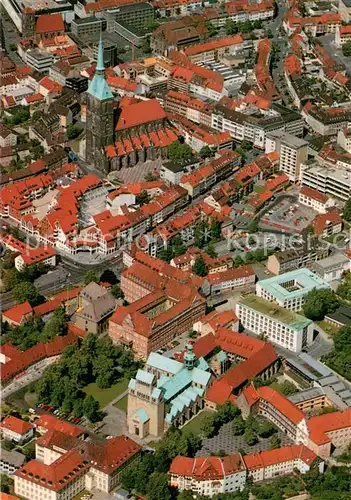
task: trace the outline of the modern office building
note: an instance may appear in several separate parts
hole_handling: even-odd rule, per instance
[[[264,335],[270,341],[284,348],[294,352],[299,352],[306,346],[312,342],[313,336],[313,325],[312,321],[292,311],[287,310],[267,300],[252,294],[248,294],[239,301],[236,306],[236,314],[239,318],[240,322],[244,328],[258,335]]]
[[[26,54],[26,63],[30,66],[35,70],[39,72],[48,72],[53,63],[53,55],[49,52],[38,49],[28,50]]]
[[[294,182],[298,181],[300,177],[300,168],[302,163],[305,163],[308,157],[308,143],[304,140],[281,130],[276,130],[268,133],[266,137],[265,146],[265,153],[276,151],[280,154],[280,170],[288,175],[289,179]]]
[[[259,281],[256,285],[256,295],[269,301],[277,303],[281,307],[294,311],[299,311],[303,308],[305,297],[313,288],[330,288],[329,284],[311,271],[306,268],[303,268]]]
[[[84,37],[98,37],[103,29],[103,25],[107,23],[102,19],[93,16],[91,17],[83,18],[79,18],[72,20],[71,25],[71,30],[72,34],[79,38]]]
[[[342,162],[338,161],[335,166],[329,166],[315,162],[311,164],[302,166],[300,173],[300,177],[301,185],[309,187],[327,195],[346,201],[351,197],[351,160],[344,157]]]
[[[132,27],[136,29],[144,29],[154,18],[154,8],[148,3],[135,3],[137,4],[121,5],[117,8],[112,8],[105,11],[104,15],[107,22],[107,31],[111,32],[115,32],[115,22]]]

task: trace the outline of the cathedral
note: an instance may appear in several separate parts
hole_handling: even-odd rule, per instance
[[[107,173],[142,162],[155,159],[159,157],[166,158],[168,145],[178,140],[179,131],[170,124],[165,111],[156,99],[140,100],[133,97],[123,97],[118,101],[114,97],[105,78],[105,71],[103,59],[103,49],[102,40],[100,39],[98,51],[98,58],[95,73],[86,94],[86,145],[85,150],[86,162]]]

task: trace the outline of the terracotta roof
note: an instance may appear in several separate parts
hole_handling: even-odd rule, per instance
[[[122,110],[117,123],[116,130],[122,130],[128,128],[142,125],[142,124],[165,119],[167,115],[162,107],[156,99],[152,99],[145,101],[141,101],[137,103],[130,104],[122,107]]]
[[[304,186],[300,189],[300,193],[303,195],[320,202],[325,204],[328,200],[328,196],[318,191],[313,189],[306,186]]]
[[[81,428],[59,419],[52,415],[44,414],[39,417],[35,422],[36,427],[42,427],[48,430],[56,430],[65,434],[72,437],[77,437],[85,431]]]
[[[308,449],[305,445],[302,444],[298,445],[294,445],[266,451],[262,451],[258,453],[254,453],[243,456],[243,459],[248,470],[255,470],[277,464],[290,461],[294,461],[299,459],[309,466],[317,459],[317,455],[312,451]]]
[[[11,495],[1,492],[0,493],[0,500],[19,500],[19,498],[15,496]]]
[[[332,441],[332,438],[328,437],[327,433],[340,429],[347,428],[351,428],[351,408],[348,408],[347,410],[335,412],[328,414],[312,417],[308,420],[307,424],[309,432],[309,436],[312,441],[319,445]]]
[[[214,480],[223,479],[225,475],[229,475],[244,470],[244,466],[239,454],[234,455],[229,455],[225,457],[216,457],[214,456],[191,458],[180,456],[175,457],[171,463],[169,473],[180,476],[192,477],[198,480]]]
[[[338,212],[336,208],[324,214],[318,214],[312,222],[312,224],[315,234],[319,235],[323,233],[323,232],[330,224],[334,226],[335,225],[343,224],[343,220]]]
[[[33,310],[29,302],[27,301],[25,302],[17,305],[3,312],[3,317],[6,318],[15,323],[20,324],[25,317],[33,312]]]
[[[206,279],[210,284],[214,284],[232,280],[235,280],[251,276],[255,276],[255,271],[251,265],[244,265],[237,268],[232,268],[225,271],[221,272],[214,273],[207,276]]]
[[[293,423],[297,424],[302,421],[305,417],[304,413],[299,409],[289,400],[279,392],[267,386],[264,386],[256,389],[259,396],[267,402],[274,406],[277,410],[288,418]]]
[[[244,41],[240,34],[235,35],[230,37],[226,37],[218,40],[212,40],[208,42],[191,46],[184,49],[184,53],[188,56],[197,54],[217,49],[234,45],[243,44]]]
[[[3,421],[1,422],[0,427],[2,429],[6,429],[14,432],[15,433],[22,435],[33,429],[33,425],[30,423],[10,415],[10,416],[5,417]]]
[[[64,31],[65,29],[64,24],[61,13],[53,13],[51,14],[43,14],[38,17],[36,24],[36,34],[42,34],[55,32]]]

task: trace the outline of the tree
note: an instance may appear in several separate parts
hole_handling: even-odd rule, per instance
[[[267,32],[267,36],[266,34],[267,38],[271,39],[272,37],[273,39],[273,34],[270,28],[269,30],[268,28]]]
[[[208,267],[204,260],[202,256],[201,255],[197,257],[194,264],[192,268],[193,273],[194,273],[199,276],[202,277],[206,276],[208,273]]]
[[[83,401],[80,399],[79,399],[75,401],[73,407],[73,412],[76,418],[77,417],[82,417],[84,412]]]
[[[317,289],[315,288],[306,295],[305,302],[303,308],[304,313],[306,317],[314,321],[317,320],[322,320],[327,313],[334,312],[339,306],[339,300],[334,292],[328,289]]]
[[[270,449],[273,449],[280,448],[281,444],[281,439],[277,436],[273,436],[270,440]]]
[[[11,43],[10,45],[9,43],[9,47],[10,51],[17,51],[17,45],[15,43]]]
[[[4,474],[1,474],[0,479],[0,491],[8,494],[13,490],[14,480],[8,476]]]
[[[207,247],[206,250],[207,255],[208,255],[213,258],[216,258],[217,256],[213,242],[210,242]]]
[[[31,120],[34,122],[40,119],[42,115],[42,111],[38,110],[37,110],[33,112],[31,116]]]
[[[85,275],[84,277],[84,281],[85,285],[87,285],[92,282],[99,283],[99,277],[97,273],[93,270],[89,270]]]
[[[115,273],[110,269],[105,269],[107,270],[104,270],[100,277],[99,282],[106,282],[112,285],[115,285],[117,282],[117,278]]]
[[[100,416],[99,411],[99,404],[97,400],[91,395],[87,395],[83,403],[83,410],[84,414],[91,422],[95,422],[99,420]]]
[[[145,24],[145,28],[149,29],[147,30],[153,31],[157,29],[160,25],[155,19],[151,19]]]
[[[351,198],[348,198],[348,199],[345,204],[344,207],[342,216],[344,220],[349,221],[351,221]],[[351,48],[351,41],[349,44]],[[346,45],[345,43],[344,47]]]
[[[216,35],[217,33],[217,28],[209,21],[205,21],[205,23],[204,23],[208,31],[209,37],[212,37]]]
[[[216,417],[215,418],[219,425],[220,426],[224,424],[229,422],[240,415],[240,410],[237,406],[233,405],[230,401],[226,401],[225,403],[217,407]]]
[[[142,190],[140,194],[136,196],[136,200],[137,204],[141,205],[148,204],[150,200],[147,190]]]
[[[347,42],[349,43],[345,43],[342,48],[343,54],[343,55],[347,57],[351,56],[351,42]]]
[[[230,36],[235,34],[238,33],[238,27],[236,23],[231,19],[227,19],[225,25],[225,29],[226,35]]]
[[[210,227],[210,231],[211,237],[215,240],[219,240],[221,236],[221,224],[218,220],[217,218],[213,217],[211,220]]]
[[[215,153],[209,146],[205,145],[207,146],[203,146],[199,152],[199,156],[204,159],[207,158],[214,156]]]
[[[76,138],[80,134],[80,130],[79,129],[76,125],[72,124],[69,124],[67,128],[67,138],[70,140],[72,140]]]
[[[277,432],[277,430],[273,424],[267,420],[266,420],[258,426],[257,432],[260,437],[266,438]]]
[[[157,177],[149,171],[150,172],[147,172],[144,178],[144,180],[148,182],[157,180]]]
[[[17,302],[22,303],[28,301],[32,306],[37,305],[40,301],[40,297],[33,283],[25,282],[21,282],[14,286],[13,291],[13,296]]]
[[[143,43],[142,48],[143,52],[146,54],[150,54],[152,51],[150,43],[150,39],[148,36]]]
[[[180,143],[179,141],[175,141],[169,145],[167,149],[168,157],[171,161],[176,161],[185,160],[189,159],[193,157],[193,152],[190,146],[184,143]]]
[[[201,424],[200,429],[202,433],[205,437],[210,437],[215,433],[214,416],[212,415],[206,415],[203,419]]]
[[[170,500],[171,496],[170,491],[168,485],[169,478],[167,472],[153,472],[150,476],[147,489],[148,491],[148,500]]]
[[[115,284],[111,289],[111,294],[117,299],[124,299],[124,293],[118,284]]]
[[[351,380],[351,326],[345,326],[338,331],[334,336],[334,350],[330,353],[322,358],[326,364],[349,380]]]
[[[239,267],[244,264],[244,261],[240,255],[237,255],[235,258],[235,259],[234,263],[235,267]]]
[[[25,456],[26,457],[26,461],[29,461],[35,458],[36,455],[35,450],[35,444],[32,440],[32,442],[23,447],[22,452]]]
[[[58,336],[62,336],[66,335],[67,331],[67,323],[69,319],[64,308],[60,307],[54,311],[53,315],[50,319],[45,325],[43,329],[42,336],[42,342],[47,342]]]
[[[232,425],[232,431],[235,436],[241,435],[244,433],[245,429],[245,423],[241,416],[237,416],[239,417],[234,418]]]
[[[258,442],[258,438],[256,433],[251,427],[247,427],[245,430],[244,434],[244,438],[247,444],[251,446],[257,443]]]

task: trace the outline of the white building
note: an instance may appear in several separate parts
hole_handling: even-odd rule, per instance
[[[298,138],[291,134],[277,130],[268,133],[265,142],[265,152],[268,153],[275,151],[279,153],[280,157],[280,170],[289,176],[289,180],[294,182],[298,181],[300,176],[300,168],[302,163],[306,162],[308,155],[308,143],[302,139]]]
[[[278,305],[273,304],[267,300],[252,294],[248,294],[239,301],[236,306],[236,314],[244,328],[258,335],[263,335],[270,341],[284,348],[294,352],[299,352],[306,346],[312,342],[313,336],[313,325],[312,321],[292,311],[285,309]]]
[[[334,200],[333,200],[326,195],[314,189],[312,189],[304,185],[299,192],[299,201],[300,203],[313,209],[322,214],[325,214],[329,208],[333,207],[335,204]]]
[[[327,282],[330,282],[336,280],[340,280],[343,273],[349,271],[350,271],[350,261],[348,257],[340,253],[334,253],[334,254],[326,258],[314,263],[314,270],[321,278]]]
[[[337,139],[337,143],[346,151],[351,154],[351,130],[345,129],[338,131]]]
[[[276,303],[283,308],[295,311],[300,311],[303,307],[306,295],[314,288],[330,288],[328,283],[306,268],[299,269],[266,279],[257,282],[256,287],[256,292],[257,296]]]
[[[221,493],[227,493],[244,489],[246,482],[246,470],[245,465],[240,455],[236,454],[223,457],[217,457],[213,456],[192,458],[177,456],[172,462],[169,473],[170,475],[170,485],[176,487],[180,490],[191,490],[199,495],[211,496]]]
[[[337,161],[336,165],[332,167],[315,163],[311,165],[304,165],[301,167],[300,180],[302,186],[306,186],[325,194],[346,201],[351,197],[351,160],[349,165],[344,162]]]
[[[3,438],[19,443],[23,443],[27,441],[33,437],[34,430],[34,426],[30,423],[10,415],[3,420],[0,425],[1,435],[2,433]]]

